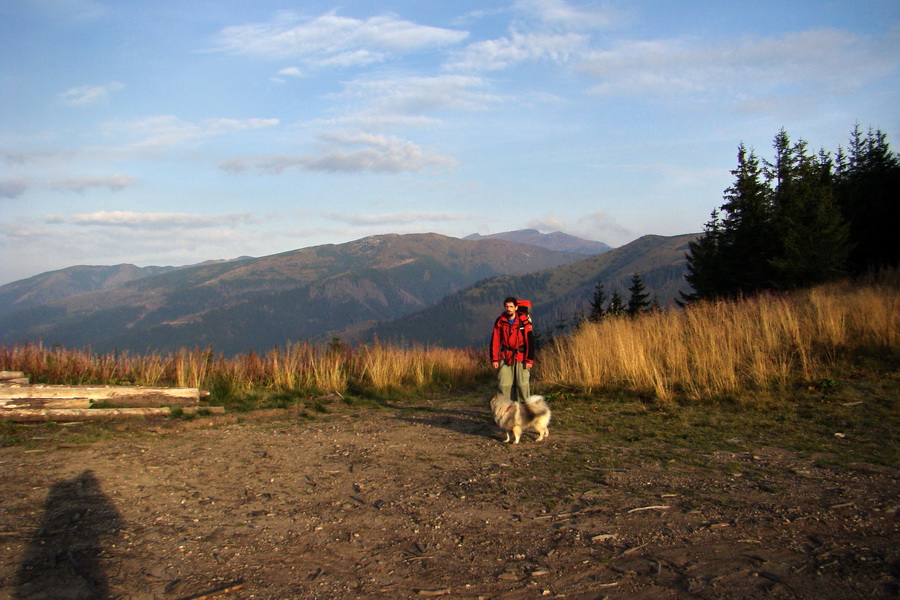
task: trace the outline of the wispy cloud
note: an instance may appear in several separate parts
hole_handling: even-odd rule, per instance
[[[434,168],[453,165],[457,162],[450,157],[428,152],[413,142],[396,137],[363,133],[348,134],[333,133],[319,135],[325,147],[318,156],[300,155],[267,155],[232,159],[221,163],[221,168],[234,172],[253,170],[277,175],[289,169],[330,172],[361,172],[366,171],[396,173],[407,171],[417,172],[427,168]]]
[[[392,55],[397,55],[460,43],[467,37],[468,32],[421,25],[387,15],[372,17],[364,20],[340,16],[334,11],[312,18],[286,11],[278,13],[274,19],[268,22],[227,27],[220,32],[216,39],[218,48],[227,52],[253,55],[272,60],[299,59],[321,66],[341,66],[364,65],[383,61]]]
[[[138,229],[201,229],[219,227],[235,227],[242,224],[254,224],[259,222],[259,218],[250,213],[237,213],[222,215],[206,215],[183,213],[148,213],[124,211],[98,211],[98,212],[69,215],[51,215],[44,218],[45,223],[53,225],[71,225],[87,227],[104,227]]]
[[[90,85],[73,88],[59,94],[59,97],[67,104],[74,106],[85,106],[97,103],[105,99],[113,92],[123,89],[124,85],[118,82],[112,82],[102,85]]]
[[[459,213],[439,212],[402,212],[400,213],[376,214],[358,214],[330,213],[323,215],[333,220],[356,226],[371,226],[376,225],[380,226],[403,225],[422,222],[437,223],[471,220],[471,215],[463,215]]]
[[[602,241],[609,244],[614,245],[630,241],[635,238],[635,233],[627,228],[620,225],[612,214],[604,211],[599,211],[581,216],[574,222],[569,222],[565,219],[555,214],[549,214],[530,220],[526,226],[545,232],[561,231],[585,239]]]
[[[593,94],[609,96],[662,96],[683,95],[720,97],[725,94],[739,102],[751,101],[761,93],[773,93],[789,88],[829,94],[858,87],[878,74],[897,69],[896,59],[875,52],[872,44],[864,43],[851,33],[828,29],[794,33],[781,37],[751,37],[725,43],[709,43],[693,38],[622,42],[607,50],[598,50],[585,57],[580,67],[585,74],[598,81],[590,90]]]
[[[611,213],[604,211],[600,211],[581,216],[571,228],[572,234],[590,239],[608,241],[607,243],[623,243],[634,238],[635,232],[619,224],[617,220]]]
[[[85,177],[56,179],[50,182],[50,187],[57,190],[64,191],[83,192],[88,189],[93,188],[105,188],[115,191],[121,190],[139,183],[139,181],[136,177],[123,174],[115,174],[108,176]]]
[[[0,198],[12,199],[17,197],[24,193],[30,185],[27,179],[15,177],[17,178],[10,178],[0,179]]]
[[[507,37],[474,43],[454,55],[445,67],[451,70],[458,71],[493,71],[511,67],[520,63],[544,60],[563,63],[587,51],[588,47],[589,37],[583,34],[574,32],[560,33],[550,33],[536,32],[522,33],[514,31]]]
[[[126,141],[127,147],[133,150],[160,150],[183,145],[214,136],[240,131],[273,127],[280,123],[279,119],[272,118],[238,119],[222,118],[205,120],[198,123],[184,121],[172,115],[160,115],[128,121],[117,121],[105,123],[102,127],[103,133],[110,137],[129,138],[137,141]]]
[[[623,13],[615,9],[604,7],[600,9],[584,9],[573,6],[564,0],[517,0],[513,5],[513,10],[520,17],[510,25],[509,34],[503,37],[475,42],[453,53],[445,68],[456,71],[473,72],[495,71],[530,62],[542,61],[564,64],[575,61],[590,50],[592,39],[589,31],[606,28],[621,21]]]
[[[359,118],[370,117],[382,118],[389,115],[408,117],[426,115],[448,110],[465,111],[478,111],[486,109],[502,100],[500,96],[484,91],[487,82],[480,77],[457,75],[443,75],[431,77],[401,77],[370,80],[359,80],[348,83],[339,97],[364,103],[366,107],[351,116]]]
[[[623,12],[610,6],[605,6],[601,9],[595,10],[587,10],[574,7],[563,0],[517,0],[514,5],[516,9],[534,15],[546,24],[562,26],[571,29],[584,29],[605,28],[620,22],[624,16]]]

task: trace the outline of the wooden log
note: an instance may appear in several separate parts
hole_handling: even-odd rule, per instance
[[[31,381],[27,378],[12,378],[8,379],[0,380],[0,386],[21,385],[29,385]]]
[[[24,372],[18,371],[8,371],[2,370],[4,371],[0,371],[0,380],[19,378],[24,378],[25,376]]]
[[[91,408],[91,402],[89,399],[71,398],[0,398],[0,411],[16,409],[54,409],[77,408],[86,409]]]
[[[189,406],[198,404],[202,394],[198,388],[176,388],[133,386],[75,386],[31,385],[19,387],[0,387],[0,403],[5,399],[80,399],[92,402],[107,402],[114,405],[129,407]]]
[[[225,411],[224,407],[198,407],[194,406],[173,408],[163,407],[125,408],[107,409],[20,409],[0,410],[0,420],[19,422],[67,422],[110,419],[124,419],[165,417],[171,415],[175,411],[179,411],[183,414],[196,414],[202,411],[207,411],[211,414],[223,414]]]

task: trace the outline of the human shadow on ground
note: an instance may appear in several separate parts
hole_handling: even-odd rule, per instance
[[[109,588],[103,560],[105,547],[124,525],[119,513],[103,492],[99,481],[91,470],[86,470],[76,477],[56,483],[50,490],[44,508],[41,524],[29,543],[16,576],[14,597],[22,599],[53,598],[99,600],[109,598]]]
[[[445,429],[454,432],[482,438],[496,437],[496,428],[492,418],[487,411],[438,409],[430,406],[407,406],[402,408],[403,415],[396,417],[397,420],[410,423]]]

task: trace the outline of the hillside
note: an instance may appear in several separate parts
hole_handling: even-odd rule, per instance
[[[0,286],[0,315],[94,291],[112,289],[140,279],[174,270],[176,267],[140,267],[130,264],[122,264],[113,266],[75,266],[55,271],[44,273],[25,279]]]
[[[531,300],[534,305],[536,332],[545,335],[551,334],[560,326],[566,324],[589,312],[590,302],[598,280],[603,282],[608,296],[617,289],[627,302],[627,288],[634,273],[639,273],[649,293],[663,305],[672,304],[681,290],[689,290],[684,280],[687,246],[697,233],[671,237],[648,235],[607,253],[590,257],[567,265],[532,273],[504,275],[480,282],[445,298],[435,305],[390,322],[377,324],[369,330],[351,332],[358,337],[376,335],[383,340],[400,340],[451,347],[479,346],[485,343],[493,320],[501,312],[503,298],[510,295]]]
[[[199,265],[141,278],[113,288],[84,293],[0,316],[0,344],[34,341],[71,347],[90,347],[96,351],[129,350],[138,352],[209,346],[228,355],[249,350],[263,351],[293,341],[327,337],[329,332],[359,323],[391,320],[427,306],[479,280],[503,274],[517,274],[556,267],[579,260],[581,256],[496,239],[464,240],[433,234],[375,236],[339,245],[323,245],[264,257]]]

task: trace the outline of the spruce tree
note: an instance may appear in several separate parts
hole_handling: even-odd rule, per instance
[[[690,293],[680,292],[680,305],[700,300],[716,298],[724,295],[724,284],[727,279],[727,269],[721,248],[723,235],[722,223],[718,211],[714,210],[709,221],[704,225],[704,231],[698,239],[688,242],[688,252],[686,256],[686,271],[685,278],[694,290]]]
[[[639,274],[635,273],[632,278],[630,287],[629,288],[630,296],[627,304],[626,311],[629,316],[634,317],[646,311],[650,308],[650,302],[649,300],[650,294],[645,291],[645,287]]]
[[[606,300],[603,282],[598,280],[591,302],[591,311],[588,319],[593,322],[599,322],[604,318],[605,314],[604,304]]]
[[[834,200],[832,163],[828,154],[822,150],[817,157],[809,155],[806,141],[800,140],[792,146],[783,130],[776,138],[776,162],[770,165],[770,178],[778,183],[773,193],[774,220],[772,229],[777,237],[777,244],[767,263],[773,267],[772,287],[779,289],[806,287],[836,278],[843,274],[848,254],[848,228]]]
[[[703,235],[689,244],[686,279],[693,289],[691,294],[681,293],[682,304],[696,300],[747,295],[768,289],[787,289],[812,285],[838,277],[844,273],[850,248],[851,231],[874,231],[874,225],[858,226],[851,217],[852,230],[844,216],[859,210],[857,220],[867,221],[865,202],[858,202],[858,176],[871,148],[872,163],[882,165],[874,171],[886,174],[885,182],[893,181],[887,174],[900,172],[900,161],[887,151],[882,137],[873,136],[865,143],[857,132],[848,155],[839,154],[837,174],[830,156],[824,149],[816,155],[809,154],[806,141],[793,142],[783,128],[774,138],[774,160],[761,163],[754,153],[740,144],[734,184],[725,190],[724,202],[705,225]],[[885,233],[893,223],[884,212],[878,217]],[[880,207],[897,204],[895,192],[890,201],[872,200]],[[884,183],[879,189],[897,190],[897,183]],[[897,246],[893,244],[890,250],[896,265]],[[887,234],[879,236],[876,244],[892,238]],[[890,254],[881,263],[891,264]],[[868,198],[882,198],[871,193]]]
[[[867,135],[863,136],[858,124],[852,133],[848,150],[838,149],[835,168],[835,198],[849,224],[849,239],[851,246],[849,254],[848,267],[851,273],[856,274],[883,267],[897,267],[900,262],[900,244],[896,244],[896,215],[900,206],[900,157],[890,151],[886,134],[878,130],[869,130]]]
[[[625,305],[617,289],[612,293],[610,302],[606,312],[607,315],[611,317],[622,317],[625,313]]]
[[[726,189],[724,197],[722,228],[721,253],[720,296],[734,296],[752,294],[771,285],[772,269],[766,258],[772,256],[776,243],[773,227],[773,210],[770,189],[764,178],[764,173],[756,154],[741,144],[738,151],[738,167],[731,172],[735,177],[735,183]]]

